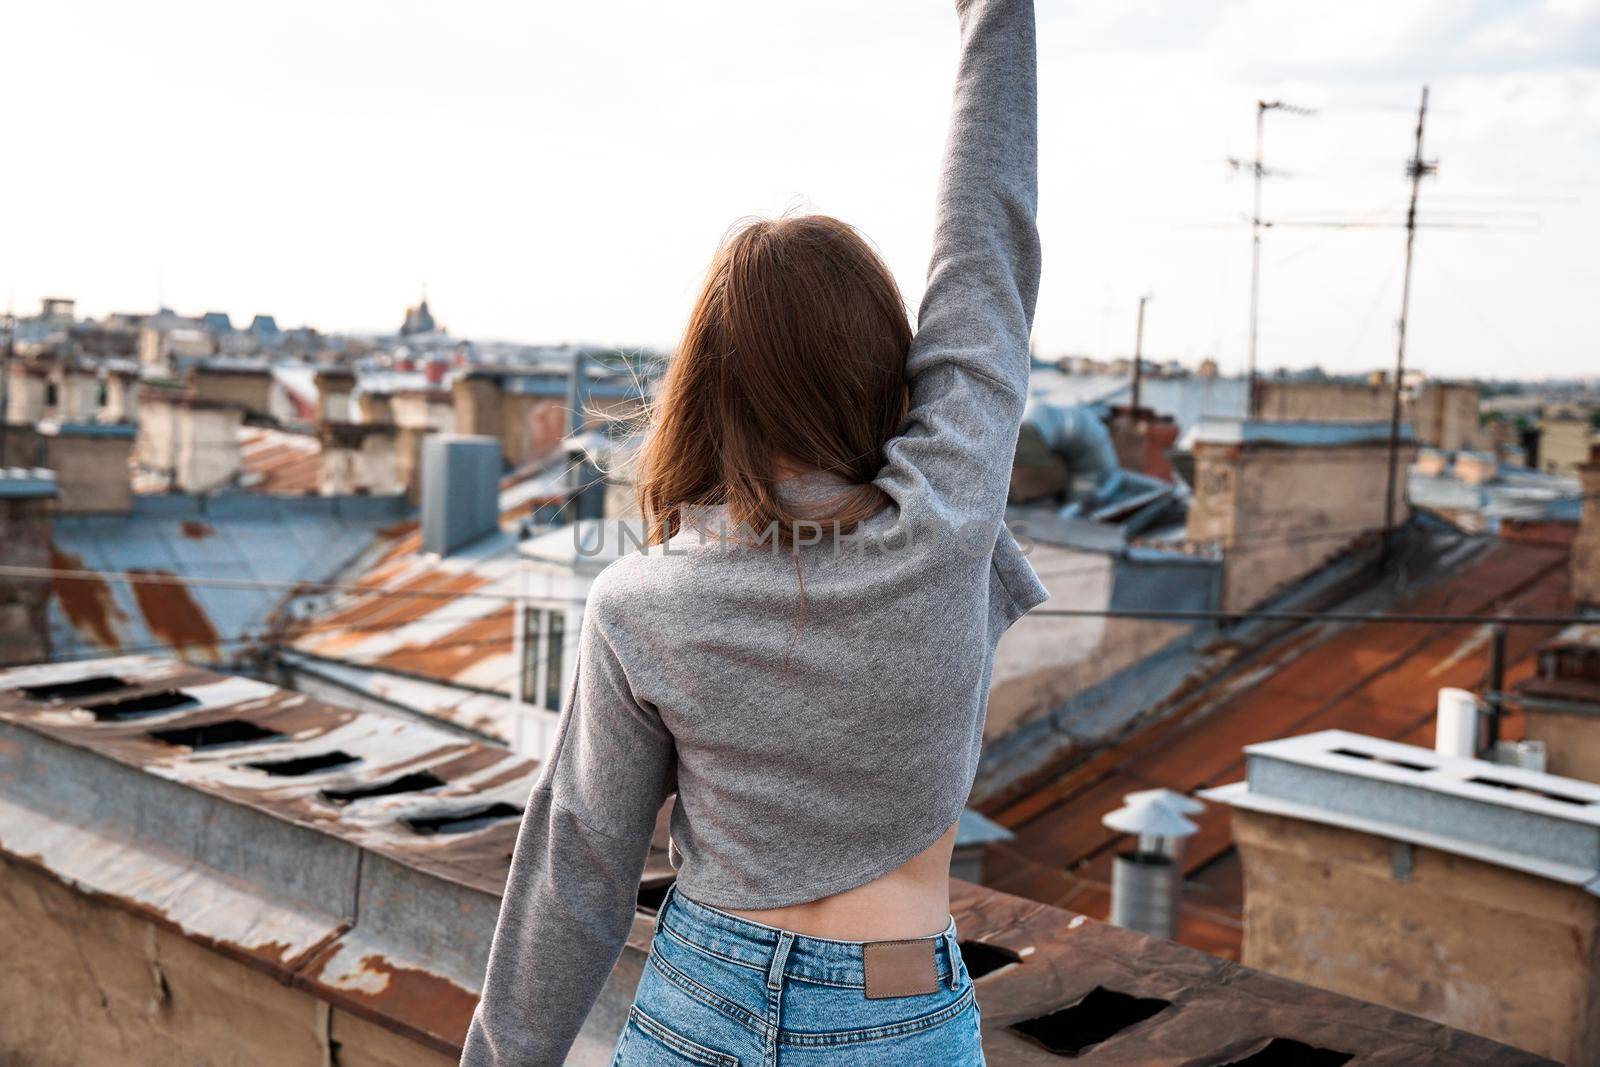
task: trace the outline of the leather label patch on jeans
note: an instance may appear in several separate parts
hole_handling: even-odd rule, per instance
[[[916,940],[868,942],[862,946],[866,999],[879,999],[928,994],[939,988],[935,951],[936,938],[921,938]]]

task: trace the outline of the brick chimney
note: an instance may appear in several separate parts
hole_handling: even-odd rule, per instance
[[[139,416],[138,404],[139,378],[137,373],[130,370],[110,370],[106,379],[106,402],[101,412],[101,421],[113,423],[137,423]]]
[[[52,364],[44,361],[16,359],[9,363],[7,401],[5,416],[9,423],[21,425],[33,424],[46,417],[50,410],[51,378]]]
[[[391,424],[325,423],[319,431],[322,448],[319,473],[319,494],[326,496],[371,495],[390,496],[406,493],[406,482],[401,473],[398,450],[399,428]]]
[[[231,483],[239,473],[242,463],[237,436],[245,413],[238,405],[211,400],[203,400],[170,390],[146,388],[141,394],[136,452],[138,465],[169,477],[171,490],[187,493],[204,493]]]
[[[49,424],[37,428],[42,464],[55,472],[59,495],[53,510],[64,513],[126,514],[132,510],[132,493],[130,481],[130,460],[135,444],[135,428],[130,424],[63,423]]]
[[[57,492],[55,480],[48,470],[0,467],[0,563],[15,567],[50,568],[51,524],[49,508]],[[44,661],[50,657],[49,629],[46,612],[52,585],[48,578],[0,577],[0,666]]]
[[[1382,492],[1387,476],[1387,425],[1374,423],[1245,421],[1220,419],[1201,422],[1195,442],[1195,497],[1188,516],[1188,539],[1221,547],[1224,555],[1223,609],[1246,610],[1316,570],[1367,533],[1381,532],[1386,514]],[[1408,513],[1405,476],[1418,450],[1407,428],[1399,448],[1395,522],[1405,523]]]
[[[499,438],[506,463],[514,468],[551,454],[575,429],[569,413],[571,386],[564,376],[545,371],[516,373],[490,368],[472,368],[455,376],[452,387],[455,431]]]
[[[1591,814],[1600,792],[1594,783],[1477,760],[1444,757],[1429,749],[1331,730],[1249,745],[1245,752],[1244,782],[1201,791],[1202,798],[1230,805],[1229,822],[1244,874],[1243,965],[1461,1027],[1565,1064],[1592,1064],[1600,1026],[1600,973],[1593,964],[1600,924],[1600,906],[1591,890],[1600,832]]]
[[[96,421],[100,408],[100,379],[97,370],[66,360],[57,365],[55,380],[57,385],[54,419],[63,424],[86,424]]]
[[[1600,783],[1600,625],[1579,625],[1569,627],[1539,648],[1535,673],[1516,686],[1516,698],[1523,715],[1525,739],[1544,744],[1549,773]]]
[[[355,389],[356,377],[353,371],[346,367],[328,366],[317,369],[314,379],[318,397],[319,423],[347,423],[353,420],[351,399]]]
[[[265,365],[218,363],[208,361],[196,364],[189,370],[187,382],[190,394],[200,400],[236,405],[249,415],[263,418],[271,417],[272,372]]]

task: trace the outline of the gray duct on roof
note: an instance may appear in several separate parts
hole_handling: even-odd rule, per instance
[[[1016,455],[1017,476],[1014,480],[1014,498],[1035,499],[1042,495],[1064,495],[1072,499],[1104,499],[1114,492],[1123,476],[1108,429],[1094,408],[1079,405],[1062,406],[1034,398],[1025,409]]]
[[[449,434],[431,434],[424,438],[422,452],[422,488],[421,529],[423,550],[447,557],[499,528],[499,481],[501,473],[501,445],[496,437]]]

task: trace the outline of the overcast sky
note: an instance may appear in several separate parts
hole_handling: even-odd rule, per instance
[[[739,216],[798,208],[833,213],[861,227],[885,253],[913,306],[920,295],[956,42],[954,10],[938,0],[511,2],[53,0],[9,6],[0,95],[7,149],[0,170],[0,296],[29,311],[41,295],[75,295],[87,314],[168,304],[187,314],[214,308],[330,330],[394,329],[425,281],[437,319],[457,336],[671,346],[720,234]],[[1286,220],[1401,220],[1419,88],[1433,87],[1425,152],[1442,166],[1423,188],[1423,216],[1496,226],[1419,233],[1410,348],[1414,363],[1437,375],[1600,374],[1600,0],[1239,0],[1040,0],[1043,281],[1035,340],[1040,355],[1127,353],[1139,292],[1151,291],[1146,353],[1243,367],[1248,309],[1250,184],[1223,160],[1252,153],[1255,100],[1280,97],[1319,114],[1268,116],[1267,163],[1289,173],[1266,184],[1266,215]],[[1360,370],[1391,362],[1404,241],[1399,228],[1271,230],[1263,252],[1262,364]]]

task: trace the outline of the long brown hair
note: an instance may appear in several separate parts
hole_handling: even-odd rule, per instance
[[[720,247],[652,409],[648,434],[634,474],[652,545],[678,532],[687,508],[727,504],[730,520],[791,543],[797,524],[808,521],[844,534],[885,505],[883,493],[870,483],[884,464],[883,447],[895,435],[905,415],[905,363],[912,336],[904,302],[891,273],[865,239],[846,223],[824,215],[803,215],[737,225]],[[825,472],[846,483],[832,498],[808,508],[784,499],[775,489],[780,461]]]

